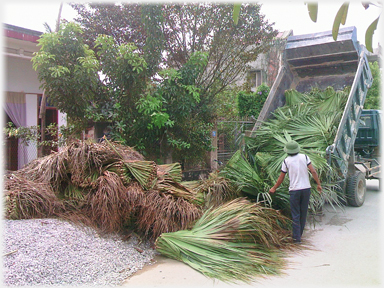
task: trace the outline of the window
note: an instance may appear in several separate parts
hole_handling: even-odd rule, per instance
[[[252,70],[254,71],[250,71],[249,74],[250,87],[255,89],[263,83],[262,71],[260,70]]]

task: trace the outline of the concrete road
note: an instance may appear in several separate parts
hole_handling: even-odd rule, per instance
[[[311,245],[312,249],[288,254],[288,265],[282,276],[270,276],[266,278],[257,278],[253,284],[230,284],[208,278],[181,262],[160,256],[156,260],[154,264],[148,265],[125,281],[123,286],[136,287],[263,287],[346,287],[382,286],[383,282],[380,275],[381,269],[381,241],[380,208],[381,204],[378,180],[367,180],[367,193],[364,205],[360,207],[347,207],[335,210],[329,206],[325,207],[323,216],[317,216],[318,223],[307,226],[302,239]]]

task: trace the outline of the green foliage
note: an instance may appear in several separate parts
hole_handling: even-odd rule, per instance
[[[231,87],[219,93],[215,96],[216,110],[217,118],[221,119],[220,118],[224,119],[229,120],[237,118],[238,114],[237,99],[237,95],[240,91],[240,87],[234,86],[236,87]]]
[[[338,34],[340,25],[341,24],[345,25],[348,12],[349,4],[349,2],[344,2],[339,9],[335,17],[332,29],[332,35],[334,40],[336,41],[337,39]]]
[[[238,98],[238,107],[239,115],[240,117],[253,116],[257,118],[263,106],[265,101],[268,96],[270,89],[267,85],[263,83],[263,84],[258,87],[256,92],[251,93],[247,93],[243,91],[239,92],[237,96]]]
[[[100,83],[99,78],[97,73],[99,68],[97,60],[93,51],[85,44],[82,35],[82,31],[79,25],[72,23],[64,23],[58,32],[52,33],[44,33],[39,40],[40,51],[35,53],[32,59],[33,67],[38,73],[38,78],[48,96],[49,101],[56,107],[67,114],[70,117],[85,120],[86,110],[90,104],[97,96],[97,90]]]
[[[156,72],[153,68],[159,63],[166,67],[179,68],[186,64],[192,54],[198,51],[208,52],[210,65],[205,66],[204,71],[196,80],[196,85],[202,89],[204,93],[213,97],[235,82],[237,75],[246,71],[246,63],[256,60],[257,56],[268,49],[271,41],[277,33],[261,14],[259,4],[244,4],[241,8],[242,18],[235,26],[232,17],[232,4],[204,3],[164,3],[159,5],[122,3],[116,4],[92,4],[71,4],[79,14],[77,21],[83,25],[88,44],[91,48],[98,34],[113,36],[117,43],[134,43],[143,54],[148,65],[148,71]]]
[[[196,52],[192,54],[188,62],[178,70],[174,69],[169,69],[163,70],[158,74],[164,79],[151,92],[140,99],[137,103],[137,107],[139,111],[145,118],[147,122],[146,128],[153,131],[153,135],[156,142],[160,142],[162,146],[150,147],[161,154],[161,149],[170,149],[172,156],[183,164],[187,161],[192,162],[196,159],[203,159],[205,152],[211,150],[210,132],[212,128],[211,122],[212,118],[210,108],[207,104],[205,107],[199,106],[203,103],[209,101],[208,95],[201,94],[200,88],[195,85],[196,78],[198,77],[207,63],[207,53]]]
[[[336,40],[338,35],[340,24],[345,25],[347,16],[348,14],[349,2],[344,2],[339,9],[334,19],[332,30],[333,39]],[[377,25],[379,21],[380,15],[370,24],[366,31],[365,38],[365,43],[367,50],[373,53],[372,41],[373,35],[376,29],[377,29]],[[310,17],[313,22],[317,22],[318,7],[318,3],[306,2],[307,6]],[[363,8],[368,9],[372,5],[377,7],[381,9],[382,7],[379,2],[375,4],[371,2],[362,2]]]
[[[381,109],[381,103],[380,105],[381,97],[381,77],[382,77],[379,65],[377,61],[373,63],[369,62],[370,69],[373,77],[373,82],[367,93],[366,98],[364,105],[364,109]]]
[[[61,147],[67,144],[67,140],[73,135],[74,127],[70,125],[57,127],[56,123],[52,123],[45,128],[46,134],[50,136],[51,140],[39,141],[41,134],[41,129],[39,125],[24,127],[25,126],[16,127],[12,122],[8,122],[3,129],[4,134],[8,137],[14,137],[21,140],[24,145],[28,145],[33,144],[37,146],[56,147]]]

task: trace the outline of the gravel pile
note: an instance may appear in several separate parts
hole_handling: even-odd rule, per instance
[[[146,240],[141,243],[137,237],[133,236],[128,241],[123,241],[116,235],[101,238],[94,230],[81,228],[69,222],[56,219],[29,219],[27,220],[3,220],[3,277],[4,285],[11,286],[34,285],[106,285],[111,286],[120,285],[131,275],[150,263],[157,253]]]

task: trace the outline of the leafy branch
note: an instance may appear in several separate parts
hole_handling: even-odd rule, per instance
[[[333,24],[332,31],[333,38],[336,42],[338,34],[340,25],[341,24],[345,25],[347,16],[348,14],[349,2],[344,2],[339,9],[335,17]],[[373,52],[372,43],[373,34],[377,28],[377,26],[381,13],[370,25],[367,29],[365,35],[365,45],[368,51]],[[310,17],[313,22],[317,22],[318,7],[318,3],[310,3],[306,2],[307,6]],[[361,2],[366,11],[369,7],[371,5],[381,8],[381,4],[375,4],[371,2]]]

